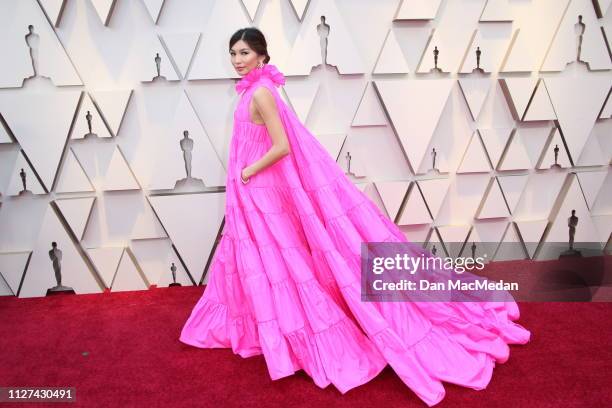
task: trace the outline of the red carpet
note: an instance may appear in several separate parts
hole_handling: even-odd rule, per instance
[[[388,367],[372,381],[342,395],[331,385],[325,389],[318,388],[303,372],[277,381],[270,381],[262,355],[244,359],[235,355],[228,349],[198,349],[180,343],[177,339],[183,324],[204,287],[152,289],[148,291],[24,299],[0,297],[0,386],[76,386],[77,402],[72,404],[60,403],[0,404],[4,406],[158,407],[242,407],[249,406],[276,407],[329,406],[340,407],[425,406]],[[509,362],[496,366],[492,381],[485,390],[477,391],[445,383],[447,396],[438,407],[476,406],[497,407],[520,406],[605,406],[612,398],[612,346],[612,303],[520,303],[521,315],[519,322],[532,331],[532,341],[524,346],[512,346]]]

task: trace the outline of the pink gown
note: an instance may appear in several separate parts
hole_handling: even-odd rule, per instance
[[[235,86],[241,98],[234,113],[234,125],[229,154],[226,190],[225,226],[208,272],[209,281],[182,329],[179,341],[200,348],[229,348],[243,358],[263,354],[272,381],[289,376],[302,368],[321,389],[332,383],[342,394],[376,377],[388,363],[405,384],[430,407],[445,397],[444,381],[479,390],[485,388],[490,381],[495,363],[504,363],[509,357],[509,344],[526,344],[531,333],[513,321],[520,317],[516,302],[363,302],[360,295],[360,242],[408,242],[401,230],[362,192],[346,177],[343,170],[301,122],[280,96],[277,87],[285,83],[284,75],[272,64],[249,71]],[[262,85],[273,94],[292,152],[242,184],[240,178],[241,169],[260,158],[272,145],[266,126],[251,122],[248,108],[253,92]]]

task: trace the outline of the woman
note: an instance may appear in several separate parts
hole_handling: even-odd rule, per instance
[[[301,368],[322,388],[332,383],[342,393],[373,379],[388,363],[405,383],[430,407],[441,401],[445,394],[442,380],[476,389],[484,389],[490,381],[494,364],[507,361],[509,345],[529,342],[530,332],[512,321],[520,316],[515,302],[422,302],[363,302],[360,298],[360,242],[408,242],[399,228],[380,211],[377,206],[346,177],[343,171],[317,140],[302,124],[280,96],[277,87],[286,83],[283,74],[270,64],[264,35],[254,27],[236,31],[229,43],[232,63],[242,78],[235,87],[241,97],[234,114],[234,126],[229,155],[226,195],[225,227],[209,270],[209,282],[183,328],[180,341],[201,348],[230,348],[242,357],[263,354],[272,380],[291,375]]]

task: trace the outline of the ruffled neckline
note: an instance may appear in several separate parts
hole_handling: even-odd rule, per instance
[[[266,64],[261,68],[255,67],[245,75],[241,79],[235,86],[237,94],[246,89],[256,82],[262,78],[267,78],[271,80],[274,84],[277,87],[285,84],[285,78],[283,74],[279,71],[275,65],[271,64]]]

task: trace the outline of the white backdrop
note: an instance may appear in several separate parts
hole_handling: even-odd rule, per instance
[[[41,296],[56,282],[49,251],[54,240],[62,252],[62,283],[81,293],[148,289],[151,285],[166,286],[172,281],[170,266],[175,263],[177,281],[186,286],[201,282],[223,223],[226,168],[238,77],[229,62],[228,39],[235,30],[255,24],[267,37],[271,60],[288,79],[280,93],[308,127],[347,171],[347,152],[351,156],[349,177],[396,222],[412,241],[444,242],[459,241],[495,243],[491,256],[506,260],[495,248],[500,242],[517,242],[523,250],[512,257],[540,259],[557,258],[560,249],[546,243],[567,242],[567,220],[574,208],[579,219],[575,241],[595,243],[595,250],[584,254],[600,254],[612,245],[612,122],[610,37],[612,33],[612,0],[62,0],[0,0],[0,295]],[[189,188],[176,183],[186,177],[180,141],[186,129],[194,143],[192,173],[202,183]],[[161,58],[160,73],[166,80],[156,81],[155,54]],[[88,137],[87,111],[96,137]],[[28,193],[22,193],[21,168],[25,174]],[[34,48],[37,73],[35,77],[29,47]],[[25,38],[31,24],[37,37]],[[476,47],[482,52],[477,71]],[[557,168],[551,168],[558,145]],[[436,72],[433,49],[439,52]],[[432,171],[434,148],[437,172]]]

